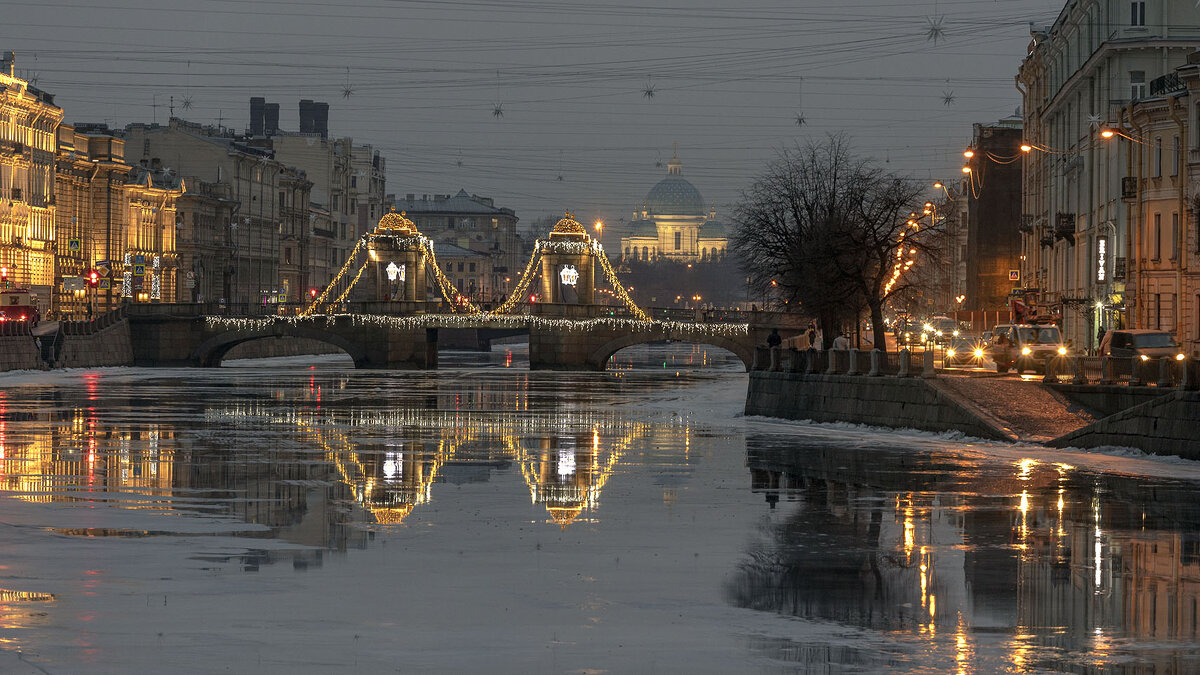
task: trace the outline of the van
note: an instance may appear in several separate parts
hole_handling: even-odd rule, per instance
[[[1138,356],[1144,361],[1165,357],[1183,360],[1185,355],[1170,333],[1160,330],[1138,329],[1122,329],[1109,331],[1101,341],[1101,354],[1127,358]]]
[[[1063,341],[1058,327],[1053,325],[1013,324],[1000,324],[993,329],[993,338],[986,351],[988,356],[994,361],[997,373],[1005,373],[1011,368],[1015,368],[1018,374],[1023,374],[1027,370],[1044,373],[1047,362],[1054,358],[1067,355],[1068,350]]]

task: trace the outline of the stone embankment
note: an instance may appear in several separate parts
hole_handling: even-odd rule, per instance
[[[22,322],[0,322],[0,371],[45,369],[47,367],[40,354],[34,337],[31,333],[29,325]]]
[[[958,431],[981,438],[1089,449],[1105,446],[1133,447],[1151,454],[1170,454],[1200,460],[1200,433],[1194,432],[1200,422],[1200,393],[1186,390],[1195,379],[1184,378],[1180,389],[1162,386],[1095,384],[1064,384],[997,377],[989,373],[951,373],[934,369],[931,356],[819,352],[814,350],[769,352],[760,348],[750,375],[745,414],[829,422],[844,422],[932,431]]]

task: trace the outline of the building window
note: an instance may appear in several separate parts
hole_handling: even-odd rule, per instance
[[[682,237],[681,232],[676,232],[674,236],[674,246],[675,250],[679,250],[682,248],[681,243]]]
[[[1177,176],[1179,173],[1179,169],[1181,161],[1181,149],[1180,138],[1177,134],[1173,139],[1171,166],[1171,176]]]
[[[468,271],[472,273],[476,272],[476,263],[469,263],[468,266]]]
[[[285,264],[290,265],[292,264],[292,249],[289,247],[285,247]]]
[[[464,263],[460,262],[457,265],[457,271],[460,273],[464,272]]]
[[[351,176],[350,187],[352,188],[356,188],[357,186],[357,177],[355,176]]]
[[[1155,137],[1154,142],[1152,160],[1153,163],[1152,172],[1153,177],[1160,178],[1162,174],[1162,141],[1161,137]]]
[[[1130,21],[1130,26],[1135,27],[1140,27],[1145,26],[1145,18],[1146,2],[1143,0],[1135,0],[1130,3],[1131,10]]]
[[[1179,213],[1172,213],[1172,225],[1171,232],[1172,240],[1170,248],[1171,254],[1171,260],[1177,260],[1179,256]]]
[[[648,260],[649,256],[648,247],[644,246],[642,248],[642,259],[644,260]]]
[[[1152,238],[1153,240],[1153,255],[1152,259],[1157,261],[1161,259],[1162,228],[1161,221],[1161,214],[1154,213]]]
[[[1131,100],[1135,100],[1143,98],[1146,93],[1145,71],[1129,71],[1130,89],[1130,96]]]

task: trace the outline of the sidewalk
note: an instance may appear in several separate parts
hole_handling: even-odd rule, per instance
[[[991,420],[996,425],[1008,430],[1020,441],[1046,442],[1095,422],[1099,417],[1073,403],[1041,383],[994,377],[977,377],[944,375],[930,381],[935,387],[952,396],[961,403],[974,408],[977,413]]]

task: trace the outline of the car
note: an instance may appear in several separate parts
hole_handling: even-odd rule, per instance
[[[961,334],[959,323],[955,319],[945,316],[934,316],[922,325],[923,332],[926,336],[939,344],[948,344],[951,339]]]
[[[1011,368],[1015,368],[1018,374],[1023,374],[1027,370],[1044,373],[1047,362],[1054,358],[1067,355],[1069,350],[1063,341],[1058,327],[1053,325],[1027,324],[1004,324],[996,326],[993,330],[993,339],[986,349],[987,354],[994,362],[998,373],[1005,373]]]
[[[1103,338],[1101,344],[1101,354],[1127,358],[1138,356],[1144,361],[1166,357],[1183,360],[1186,356],[1169,332],[1161,330],[1143,329],[1121,329],[1109,331]]]
[[[979,336],[961,333],[957,336],[953,337],[949,340],[945,354],[945,365],[980,365],[986,355],[985,348],[986,342]]]

